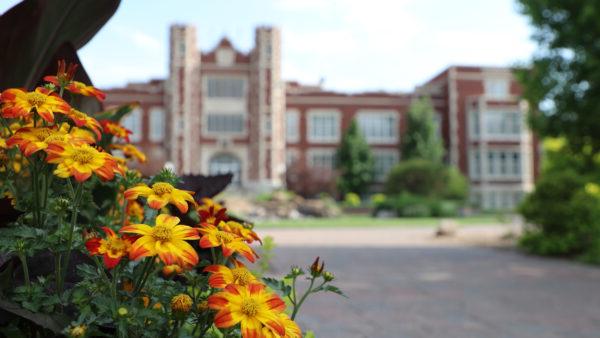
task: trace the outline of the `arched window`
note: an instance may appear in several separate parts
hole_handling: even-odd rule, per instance
[[[228,154],[219,154],[212,157],[209,162],[209,174],[212,175],[229,173],[233,173],[233,178],[232,183],[237,184],[241,184],[241,164],[240,160],[236,157],[232,155]]]

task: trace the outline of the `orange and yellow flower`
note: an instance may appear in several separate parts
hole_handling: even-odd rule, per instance
[[[89,86],[81,82],[76,81],[72,81],[64,87],[72,93],[87,96],[94,96],[97,100],[102,101],[106,98],[106,94],[100,90],[92,86]]]
[[[32,92],[26,92],[20,89],[13,88],[5,90],[0,96],[0,98],[4,104],[1,113],[4,118],[18,118],[29,117],[34,110],[38,113],[41,118],[50,123],[54,123],[54,113],[61,113],[65,114],[69,112],[70,106],[64,100],[54,93],[42,87],[38,87]]]
[[[144,216],[144,211],[142,206],[139,202],[135,201],[129,201],[126,206],[126,211],[128,218],[133,218],[139,220],[137,221],[142,221]]]
[[[302,338],[302,333],[300,327],[284,313],[279,313],[279,317],[285,329],[285,334],[282,336],[278,335],[278,333],[267,327],[263,327],[262,332],[262,337],[267,338]]]
[[[203,271],[212,273],[209,278],[209,285],[214,288],[225,288],[227,285],[234,284],[245,286],[254,283],[259,283],[255,276],[242,264],[236,261],[236,265],[232,268],[222,265],[213,265],[207,266]]]
[[[85,246],[91,255],[102,255],[105,266],[109,269],[111,269],[118,265],[122,258],[127,256],[135,238],[125,235],[120,237],[111,229],[107,227],[102,227],[102,230],[106,233],[106,238],[94,237],[86,241]]]
[[[117,149],[123,152],[124,155],[128,158],[133,158],[137,159],[140,163],[145,163],[146,161],[146,155],[142,152],[135,146],[130,144],[114,144],[110,146],[114,149]]]
[[[66,86],[69,82],[73,80],[78,65],[74,63],[69,63],[68,68],[65,59],[60,59],[62,60],[58,60],[58,64],[57,71],[56,75],[46,76],[42,79],[53,84],[56,86]]]
[[[201,248],[222,247],[223,257],[229,257],[235,253],[239,253],[251,262],[254,262],[258,256],[248,245],[243,238],[229,232],[223,231],[212,225],[208,224],[203,224],[203,226],[198,228],[198,231],[203,235],[199,243]]]
[[[196,229],[186,225],[179,225],[180,218],[166,214],[162,214],[156,217],[156,222],[154,228],[145,224],[139,224],[127,225],[121,228],[120,232],[141,235],[133,244],[130,253],[130,259],[135,260],[144,257],[157,256],[167,265],[196,265],[199,259],[197,254],[193,247],[185,241],[200,239]]]
[[[228,218],[226,213],[227,209],[215,202],[209,198],[202,198],[202,203],[197,209],[200,219],[200,223],[206,223],[217,226],[222,221],[226,221]]]
[[[187,213],[188,209],[188,202],[194,202],[192,195],[195,192],[177,189],[168,183],[162,182],[158,182],[149,187],[144,184],[128,189],[125,193],[125,198],[128,200],[134,200],[141,196],[146,197],[149,206],[154,209],[160,209],[169,203],[174,205],[183,213]]]
[[[46,149],[48,156],[46,159],[48,163],[59,164],[53,173],[62,178],[67,178],[73,176],[78,182],[82,182],[86,180],[94,173],[103,180],[112,180],[114,177],[114,173],[119,171],[117,164],[110,154],[101,152],[87,144],[75,145],[64,143],[51,143]]]
[[[218,226],[221,230],[232,233],[244,239],[246,242],[251,243],[254,241],[262,242],[258,235],[254,231],[237,222],[233,221],[226,221],[228,222],[221,221]]]
[[[85,127],[93,131],[96,135],[98,140],[102,139],[101,138],[101,130],[102,128],[99,122],[95,118],[91,117],[84,113],[78,110],[71,108],[69,112],[66,115],[74,122],[77,127]]]
[[[7,146],[12,147],[16,145],[23,154],[28,157],[37,151],[45,149],[52,143],[62,143],[67,142],[75,145],[84,144],[90,144],[95,142],[93,136],[86,131],[78,128],[73,128],[69,133],[67,124],[63,124],[61,128],[53,127],[36,127],[38,128],[29,127],[21,128],[7,140]]]
[[[262,333],[263,327],[267,327],[279,336],[283,336],[286,332],[285,327],[279,315],[285,310],[285,304],[280,297],[265,290],[265,286],[260,284],[251,284],[244,286],[232,284],[228,286],[221,292],[211,295],[208,299],[208,307],[218,311],[214,319],[214,324],[219,328],[228,328],[240,324],[242,337],[246,338],[251,337],[262,337]]]
[[[119,124],[110,120],[101,120],[100,123],[102,125],[104,132],[115,136],[124,140],[129,143],[130,141],[129,136],[132,132]]]

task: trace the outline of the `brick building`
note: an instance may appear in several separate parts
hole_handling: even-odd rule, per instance
[[[284,186],[292,171],[315,172],[320,179],[333,181],[334,153],[344,130],[354,118],[371,147],[375,158],[376,180],[374,187],[380,186],[390,168],[400,160],[399,144],[406,126],[405,116],[412,99],[420,95],[430,95],[436,110],[436,122],[445,146],[447,161],[456,166],[470,179],[472,201],[486,209],[512,208],[524,193],[532,189],[539,162],[536,140],[526,126],[519,98],[520,90],[509,68],[464,67],[456,66],[450,67],[410,93],[388,93],[378,92],[351,94],[327,91],[319,85],[309,86],[293,82],[285,83],[281,78],[281,45],[279,29],[271,27],[256,28],[254,48],[247,53],[236,50],[225,37],[213,50],[204,52],[197,49],[195,27],[175,25],[170,29],[170,59],[169,78],[107,90],[107,107],[136,101],[140,102],[140,107],[126,117],[123,123],[135,133],[132,140],[148,154],[149,161],[141,170],[155,171],[169,161],[180,174],[211,174],[233,171],[235,184],[243,189],[260,190]]]

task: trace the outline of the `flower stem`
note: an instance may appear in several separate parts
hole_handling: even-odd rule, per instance
[[[78,211],[78,206],[81,198],[83,187],[83,183],[79,183],[74,194],[73,201],[71,218],[70,229],[68,234],[67,243],[67,254],[65,258],[64,265],[61,269],[62,273],[58,286],[59,293],[62,293],[64,285],[64,281],[68,270],[71,253],[72,249],[73,237],[74,229],[76,224]]]
[[[301,306],[305,300],[312,291],[312,288],[314,284],[315,278],[313,277],[311,277],[310,284],[308,288],[298,303],[294,305],[294,307],[291,317],[290,315],[291,320],[294,320]]]
[[[152,257],[147,257],[146,260],[145,264],[142,269],[142,272],[139,279],[138,280],[134,289],[133,295],[136,296],[142,289],[150,273],[151,268],[153,259]]]
[[[30,283],[30,279],[28,267],[27,263],[27,259],[23,252],[19,252],[18,254],[18,258],[20,259],[22,266],[24,276],[24,280],[27,287],[29,288],[31,284]]]

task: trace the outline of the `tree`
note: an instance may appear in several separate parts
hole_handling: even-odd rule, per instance
[[[536,30],[533,38],[539,43],[539,48],[528,69],[520,70],[517,75],[524,86],[524,96],[528,100],[532,113],[530,119],[533,128],[540,136],[565,137],[569,148],[575,152],[587,157],[589,164],[594,154],[600,152],[600,120],[598,116],[600,104],[600,25],[600,2],[596,1],[528,0],[519,0],[522,12],[527,15]]]
[[[430,99],[426,97],[422,97],[412,103],[407,114],[407,129],[402,139],[401,148],[403,160],[412,159],[416,158],[427,160],[437,163],[441,162],[444,154],[444,150],[441,138],[437,134],[434,118],[435,113]]]
[[[374,163],[371,151],[365,139],[359,129],[354,119],[344,134],[340,145],[336,154],[336,167],[339,171],[339,175],[337,184],[339,193],[343,196],[347,193],[356,193],[360,195],[365,193],[373,179],[374,169]]]
[[[521,238],[521,246],[534,253],[548,255],[566,255],[600,264],[600,196],[598,196],[600,177],[600,122],[598,116],[600,104],[600,23],[600,1],[523,0],[519,0],[522,12],[528,16],[535,29],[534,39],[538,42],[539,48],[528,67],[517,71],[517,75],[523,86],[523,93],[529,104],[531,128],[545,140],[544,164],[534,192],[528,195],[519,210],[528,222],[535,225]]]

